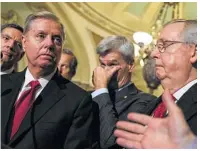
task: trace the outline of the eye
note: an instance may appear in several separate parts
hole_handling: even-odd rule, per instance
[[[62,45],[62,41],[61,37],[57,36],[53,38],[56,44],[60,46]]]
[[[44,33],[40,33],[36,35],[36,39],[39,40],[43,40],[46,36]]]
[[[39,34],[38,37],[42,39],[46,38],[45,37],[45,35],[43,34]]]
[[[7,41],[11,39],[9,36],[3,35],[3,37],[2,35],[3,39]]]
[[[106,65],[102,63],[100,64],[102,68],[106,67],[104,66]]]
[[[155,46],[159,49],[163,49],[164,45],[163,47],[163,44],[158,44]]]

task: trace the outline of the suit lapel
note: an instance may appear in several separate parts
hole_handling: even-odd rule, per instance
[[[190,119],[190,117],[197,113],[197,84],[194,85],[181,97],[177,103],[178,105],[182,110],[185,116],[185,119],[188,120]]]
[[[124,112],[124,110],[127,110],[127,107],[139,98],[138,95],[135,95],[139,92],[138,91],[134,84],[132,82],[132,84],[124,88],[120,91],[116,93],[116,103],[115,101],[116,108],[118,112],[118,114],[122,114],[120,113]],[[134,94],[134,98],[133,96]]]
[[[1,134],[3,136],[0,138],[5,139],[1,141],[5,141],[7,134],[8,130],[8,126],[9,120],[11,116],[12,111],[14,104],[15,103],[21,87],[23,83],[24,79],[24,77],[25,69],[24,71],[19,73],[13,74],[8,75],[10,80],[9,83],[9,85],[3,90],[5,91],[1,93],[2,99],[2,103],[1,101],[3,108],[0,109],[2,109],[2,113],[1,117],[2,117],[1,123],[2,127],[3,130]],[[6,96],[6,97],[3,96],[7,95]],[[4,87],[3,85],[2,87]]]
[[[46,112],[57,102],[65,95],[61,90],[62,88],[58,86],[64,86],[59,79],[57,72],[52,79],[51,79],[47,85],[42,91],[41,93],[35,101],[33,105],[25,117],[18,131],[9,144],[11,144],[21,136],[23,135],[32,128],[34,128],[34,126],[41,117],[45,115]],[[62,82],[64,82],[63,80]]]

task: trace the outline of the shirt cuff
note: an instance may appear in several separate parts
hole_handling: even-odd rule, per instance
[[[91,92],[92,98],[94,98],[99,95],[105,93],[109,93],[107,88],[101,88],[97,90],[92,93]]]

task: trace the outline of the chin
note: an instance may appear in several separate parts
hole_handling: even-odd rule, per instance
[[[56,64],[54,64],[51,62],[49,63],[41,63],[40,66],[42,68],[55,68],[56,66]]]
[[[156,77],[160,80],[162,80],[166,77],[165,74],[157,72],[156,73]]]

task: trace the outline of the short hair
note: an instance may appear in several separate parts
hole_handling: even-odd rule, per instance
[[[68,48],[64,48],[62,52],[64,54],[71,55],[72,56],[72,60],[69,64],[70,71],[71,75],[75,75],[76,73],[76,71],[78,63],[77,59],[73,52],[69,49]]]
[[[97,47],[96,50],[97,54],[99,54],[101,56],[106,54],[111,51],[117,51],[121,53],[124,59],[128,64],[132,64],[134,61],[134,47],[132,42],[125,37],[123,36],[115,35],[111,35],[113,36],[109,36],[105,38],[101,41],[100,42]]]
[[[164,27],[170,24],[177,23],[184,23],[184,27],[182,32],[180,33],[180,37],[182,41],[190,44],[197,44],[197,20],[189,20],[179,19],[175,19],[165,24]]]
[[[61,28],[62,36],[63,40],[65,39],[65,35],[64,28],[63,24],[61,23],[59,18],[57,16],[50,12],[46,11],[38,11],[40,12],[36,12],[31,14],[26,18],[24,28],[24,34],[28,32],[30,30],[30,26],[33,20],[40,19],[49,19],[54,21],[59,24],[60,24]]]
[[[180,34],[180,40],[184,42],[189,44],[193,44],[197,45],[197,20],[188,20],[180,19],[176,19],[174,20],[173,20],[165,24],[164,27],[168,25],[168,24],[179,23],[184,23],[184,27],[181,33]],[[193,67],[197,68],[197,63],[196,61],[193,65]]]
[[[13,23],[9,24],[5,24],[1,25],[1,33],[4,29],[9,28],[14,28],[18,30],[23,33],[23,27],[20,26],[20,25]]]

